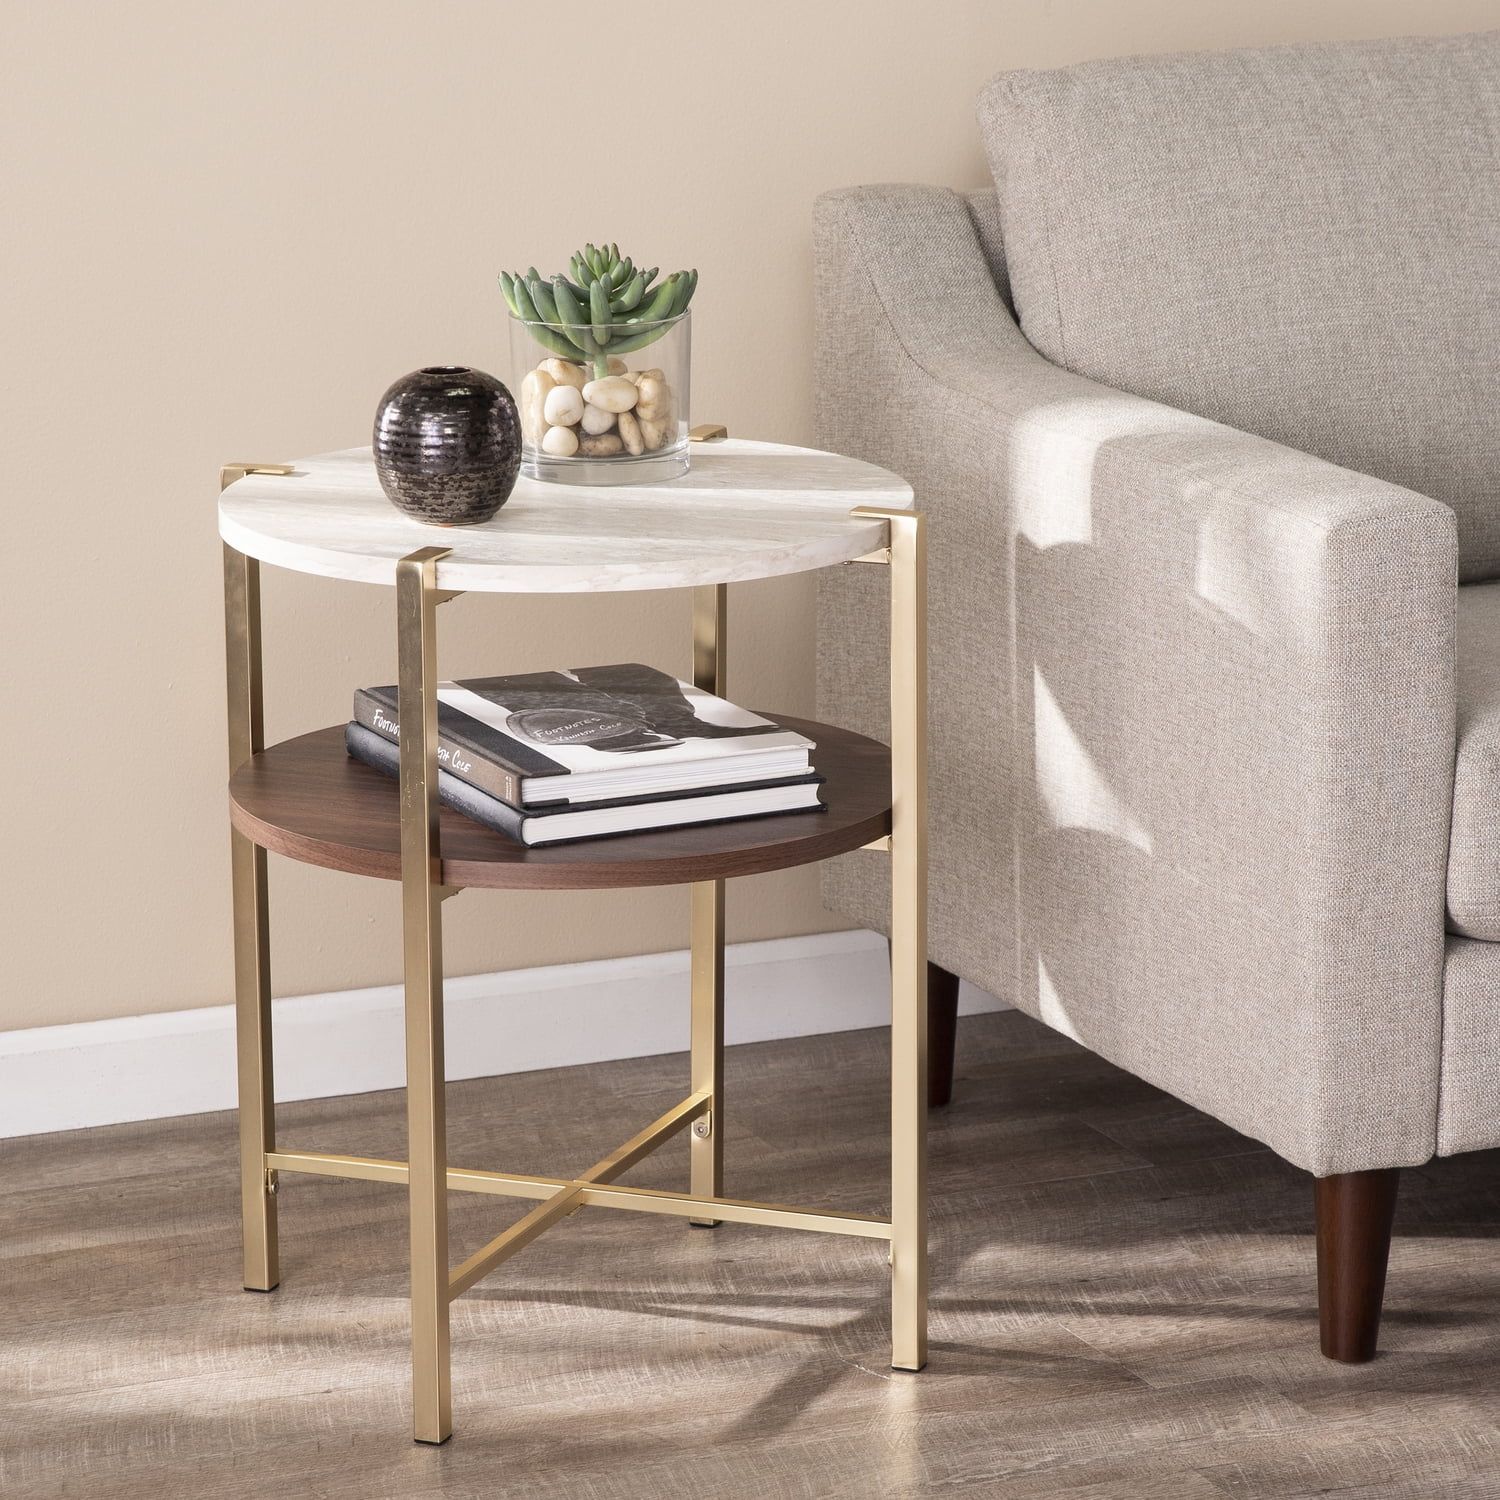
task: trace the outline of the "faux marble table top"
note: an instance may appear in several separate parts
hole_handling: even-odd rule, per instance
[[[437,563],[437,586],[453,590],[511,592],[581,592],[648,589],[731,582],[810,570],[850,560],[884,545],[884,523],[849,516],[858,504],[908,510],[914,501],[910,486],[889,472],[863,462],[809,449],[739,439],[693,445],[691,471],[671,480],[628,486],[584,487],[519,478],[509,501],[489,523],[452,529],[416,523],[392,507],[379,486],[368,447],[298,460],[290,476],[248,475],[224,490],[219,503],[219,532],[230,545],[269,564],[336,578],[393,585],[397,560],[424,546],[448,546],[452,553]]]

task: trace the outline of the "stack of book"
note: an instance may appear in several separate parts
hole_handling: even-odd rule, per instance
[[[811,765],[812,740],[657,670],[637,663],[443,683],[437,688],[439,793],[442,802],[525,845],[540,845],[694,824],[821,809],[820,778]],[[349,755],[392,776],[399,775],[398,689],[388,686],[358,690],[345,738]]]

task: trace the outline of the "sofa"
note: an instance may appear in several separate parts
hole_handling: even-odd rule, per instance
[[[1399,1169],[1500,1141],[1500,33],[1116,60],[1000,75],[982,93],[978,117],[995,185],[981,193],[891,184],[828,192],[815,205],[818,442],[902,473],[929,517],[931,909],[934,1036],[948,1035],[958,976],[970,980],[1158,1087],[1263,1143],[1313,1176],[1322,1350],[1348,1362],[1374,1355]],[[880,570],[847,568],[820,582],[820,716],[877,735],[886,731]],[[889,899],[881,858],[860,852],[826,867],[825,902],[864,926],[884,928]]]

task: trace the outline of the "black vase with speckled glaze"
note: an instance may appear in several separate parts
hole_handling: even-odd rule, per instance
[[[420,522],[449,526],[480,524],[492,518],[509,497],[516,481],[521,458],[521,432],[516,404],[503,382],[481,371],[464,367],[427,367],[400,378],[384,394],[377,410],[372,437],[376,472],[387,498],[402,512]]]

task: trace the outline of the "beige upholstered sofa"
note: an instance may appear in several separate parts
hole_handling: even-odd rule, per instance
[[[829,193],[815,209],[821,442],[904,474],[930,517],[931,957],[1316,1175],[1324,1352],[1350,1360],[1373,1354],[1398,1168],[1500,1143],[1500,32],[1477,36],[1116,61],[998,77],[979,106],[996,189],[968,196],[930,187],[880,186]],[[845,569],[821,585],[822,716],[884,732],[878,570]],[[886,921],[881,859],[861,853],[830,867],[826,900],[873,928]]]

